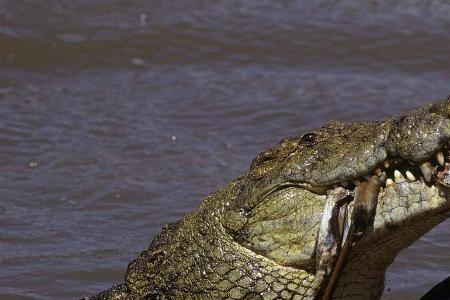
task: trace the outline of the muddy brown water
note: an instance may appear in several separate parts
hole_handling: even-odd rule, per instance
[[[202,198],[245,171],[256,154],[286,137],[319,127],[327,120],[369,120],[403,112],[450,95],[450,4],[446,1],[227,1],[118,1],[36,1],[0,0],[0,299],[73,299],[98,292],[122,280],[128,262],[147,246],[163,224],[175,221],[199,205]],[[435,284],[450,274],[450,224],[447,220],[400,254],[388,271],[383,299],[417,299]]]

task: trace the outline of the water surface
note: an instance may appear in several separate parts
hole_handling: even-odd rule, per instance
[[[450,5],[445,1],[407,1],[385,2],[363,1],[118,1],[0,1],[0,299],[73,299],[98,292],[122,280],[128,262],[144,249],[165,223],[174,222],[199,205],[202,198],[246,171],[255,155],[286,137],[319,127],[327,120],[370,120],[402,112],[448,96],[450,73]],[[435,284],[450,275],[449,240],[450,221],[446,221],[403,252],[389,269],[383,299],[417,299]]]

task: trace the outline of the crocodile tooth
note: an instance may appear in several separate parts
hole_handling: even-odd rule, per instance
[[[444,166],[445,162],[444,156],[442,152],[438,152],[436,155],[436,158],[439,164],[439,165]]]
[[[406,172],[406,176],[409,182],[414,182],[416,179],[414,175],[408,170]]]
[[[427,182],[431,182],[431,180],[433,169],[432,165],[430,162],[426,161],[420,165],[420,169],[424,177],[424,178]]]
[[[385,182],[387,178],[387,176],[386,172],[383,171],[380,176],[380,180],[381,182]]]
[[[394,181],[390,178],[389,177],[386,181],[386,187],[393,186],[394,185]]]
[[[383,162],[383,166],[386,168],[389,168],[389,164],[390,165],[388,160],[386,160]]]
[[[395,169],[394,174],[395,183],[400,183],[405,181],[405,179],[403,175],[402,175],[400,171],[396,170]]]

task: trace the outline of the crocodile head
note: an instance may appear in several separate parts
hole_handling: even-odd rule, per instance
[[[175,224],[165,227],[148,249],[129,265],[124,284],[115,287],[91,299],[357,299],[379,299],[383,291],[385,271],[397,254],[450,215],[450,165],[448,161],[450,138],[450,99],[400,116],[372,122],[347,123],[331,122],[318,130],[281,141],[277,146],[257,156],[247,173],[206,198],[200,207]]]
[[[334,299],[378,299],[383,292],[385,271],[397,254],[450,215],[448,162],[450,139],[450,100],[398,116],[372,122],[349,123],[331,122],[318,130],[306,133],[300,137],[283,140],[276,147],[259,155],[254,161],[248,175],[254,182],[250,187],[246,200],[239,205],[246,215],[245,224],[237,224],[235,220],[242,222],[240,218],[229,218],[226,222],[240,244],[283,265],[302,269],[314,275],[310,296],[323,297],[324,289]],[[330,287],[330,279],[334,268],[340,268],[334,278],[335,282]],[[336,260],[346,252],[338,267]]]

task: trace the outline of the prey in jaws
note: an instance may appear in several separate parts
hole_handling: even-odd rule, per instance
[[[207,197],[198,208],[176,223],[165,226],[151,243],[150,247],[129,264],[124,282],[88,299],[248,299],[272,300],[278,299],[379,299],[383,293],[386,270],[398,253],[450,216],[450,99],[405,114],[377,121],[348,123],[330,122],[318,130],[282,140],[278,145],[260,154],[254,159],[248,172]]]

